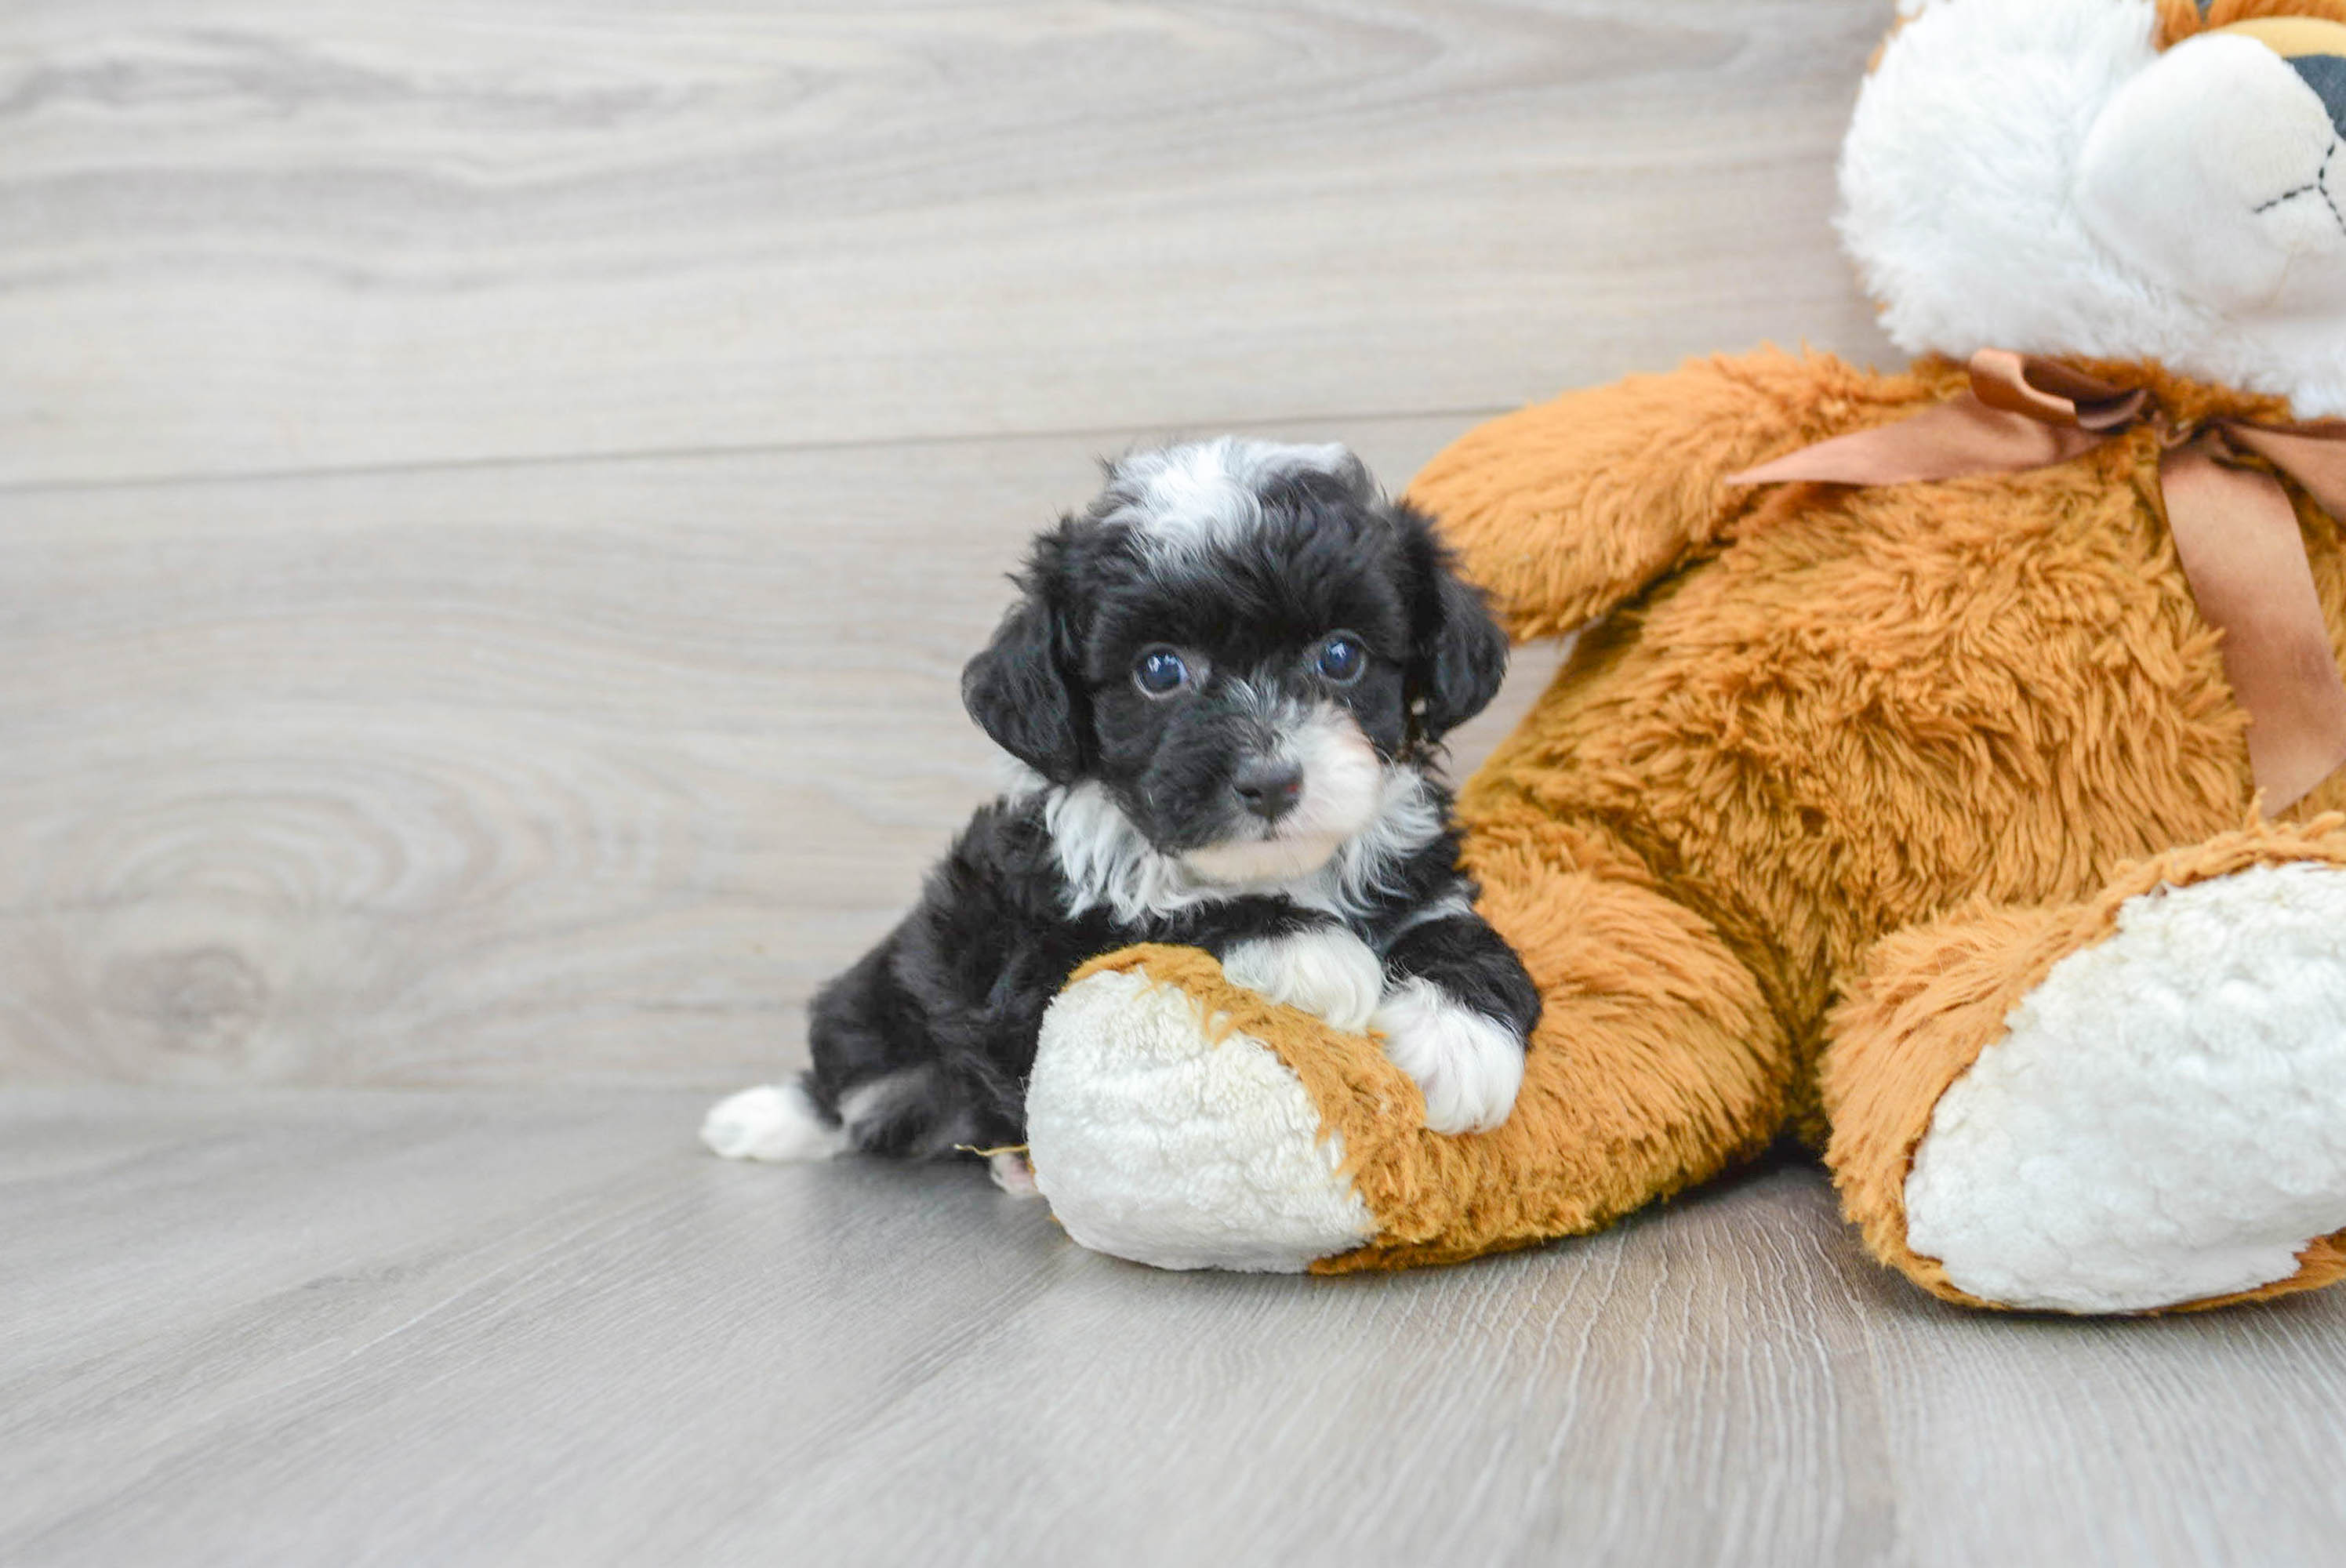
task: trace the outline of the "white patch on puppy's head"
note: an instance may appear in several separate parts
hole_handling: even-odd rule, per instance
[[[1197,555],[1230,545],[1262,522],[1261,493],[1283,479],[1308,473],[1332,478],[1365,500],[1374,488],[1363,463],[1342,444],[1284,443],[1229,436],[1130,453],[1109,466],[1107,484],[1096,511],[1102,521],[1130,525],[1147,547],[1169,555]]]

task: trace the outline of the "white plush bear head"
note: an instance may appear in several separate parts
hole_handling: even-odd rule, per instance
[[[2179,374],[2289,398],[2300,418],[2346,412],[2346,0],[1902,0],[1902,17],[1863,88],[1841,158],[1842,236],[1893,340],[1904,350],[1966,358],[1981,347],[2104,359],[2157,359]]]

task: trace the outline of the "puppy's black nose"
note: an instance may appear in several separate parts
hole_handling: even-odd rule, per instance
[[[1295,807],[1301,792],[1303,771],[1300,764],[1281,759],[1259,758],[1242,764],[1233,776],[1232,786],[1249,811],[1269,821],[1275,821]]]

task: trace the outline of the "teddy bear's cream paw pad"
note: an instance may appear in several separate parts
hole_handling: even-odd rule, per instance
[[[1046,1013],[1027,1097],[1029,1152],[1038,1186],[1070,1237],[1092,1249],[1166,1268],[1300,1271],[1315,1259],[1361,1246],[1376,1229],[1364,1203],[1338,1170],[1342,1154],[1337,1137],[1319,1138],[1320,1117],[1299,1077],[1263,1044],[1241,1033],[1213,1041],[1192,997],[1137,972],[1106,970],[1067,989]]]
[[[785,1163],[827,1159],[844,1149],[848,1141],[844,1128],[826,1123],[799,1084],[758,1086],[734,1094],[712,1107],[704,1119],[700,1132],[703,1142],[715,1153],[725,1157]]]
[[[1314,1014],[1339,1031],[1356,1033],[1367,1026],[1384,987],[1382,966],[1375,954],[1358,936],[1341,929],[1317,929],[1236,944],[1225,957],[1222,967],[1228,980],[1270,1000]]]
[[[1904,1187],[1910,1248],[1941,1261],[1952,1283],[1979,1298],[2012,1306],[2088,1312],[2142,1310],[2246,1291],[2294,1275],[2303,1247],[2346,1226],[2346,871],[2298,863],[2257,869],[2128,901],[2110,939],[2063,959],[2010,1014],[2007,1030],[1940,1099]]]

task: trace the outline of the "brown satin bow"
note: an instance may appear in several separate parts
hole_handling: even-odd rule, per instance
[[[2147,422],[2159,430],[2165,448],[2159,472],[2168,519],[2182,566],[2202,616],[2222,633],[2226,676],[2249,718],[2249,757],[2268,811],[2283,810],[2346,763],[2346,693],[2290,500],[2274,474],[2244,463],[2252,455],[2294,480],[2333,518],[2346,520],[2346,422],[2267,425],[2225,417],[2179,428],[2155,407],[2147,388],[2116,386],[2056,361],[1987,349],[1972,357],[1970,392],[1896,423],[1832,438],[1729,477],[1732,485],[1795,481],[1876,485],[2017,472],[2066,462]]]

